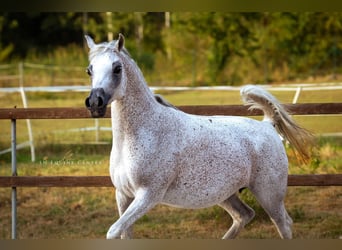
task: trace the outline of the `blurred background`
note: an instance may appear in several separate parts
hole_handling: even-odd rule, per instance
[[[71,12],[67,13],[11,13],[0,13],[0,64],[15,63],[19,61],[49,65],[58,65],[64,68],[87,65],[87,49],[84,43],[84,34],[89,34],[98,42],[115,39],[120,31],[126,38],[126,46],[143,71],[150,85],[240,85],[248,82],[257,83],[271,83],[304,81],[315,82],[341,79],[342,65],[342,12],[324,12],[248,12],[240,13],[200,12],[148,12],[120,13],[116,12],[92,13]],[[39,78],[38,84],[52,79]],[[0,86],[5,83],[1,81]]]
[[[90,80],[85,70],[88,65],[88,50],[84,38],[85,33],[92,36],[97,43],[115,39],[120,31],[125,37],[125,45],[133,58],[141,69],[150,87],[175,105],[222,105],[241,104],[239,86],[249,83],[261,84],[283,103],[341,103],[342,86],[342,12],[234,12],[228,13],[214,12],[44,12],[0,12],[0,108],[21,108],[84,107],[84,101],[90,90]],[[64,175],[79,176],[108,175],[109,155],[111,149],[112,135],[110,118],[100,119],[39,119],[17,120],[17,159],[19,176],[33,176]],[[106,231],[118,216],[113,188],[18,188],[18,238],[41,239],[56,239],[105,238]],[[342,238],[341,187],[327,187],[290,187],[286,201],[287,208],[294,221],[294,238]],[[226,212],[217,206],[199,210],[182,210],[158,205],[136,223],[136,237],[169,239],[190,238],[221,238],[232,222]],[[309,164],[302,164],[296,161],[290,146],[286,146],[290,162],[289,174],[342,174],[342,115],[307,115],[293,117],[297,122],[314,133],[317,139],[317,148]],[[258,214],[238,238],[278,238],[277,232],[266,214],[251,194],[246,190],[240,195]],[[0,120],[0,176],[11,176],[11,120]],[[11,188],[0,188],[0,239],[9,239],[11,235]]]

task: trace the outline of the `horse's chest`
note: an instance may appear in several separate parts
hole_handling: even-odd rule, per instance
[[[116,189],[126,194],[127,196],[134,197],[136,191],[142,186],[149,186],[154,178],[153,177],[155,171],[151,171],[149,162],[146,158],[146,154],[142,154],[139,150],[132,152],[132,148],[134,149],[134,147],[129,147],[118,150],[113,150],[112,153],[110,167],[110,175],[113,183]]]
[[[128,157],[124,154],[125,151],[122,147],[119,151],[118,149],[113,147],[112,149],[110,163],[109,172],[110,170],[110,176],[113,184],[117,190],[126,194],[127,196],[134,197],[134,190],[135,185],[134,180],[132,177],[133,173],[129,163],[127,161]]]
[[[110,170],[110,174],[113,184],[117,190],[125,194],[130,197],[134,197],[135,189],[135,184],[133,180],[132,181],[132,177],[128,171],[124,166],[117,165],[113,167],[111,165]]]

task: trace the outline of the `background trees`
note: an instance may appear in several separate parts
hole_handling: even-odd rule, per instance
[[[166,13],[162,12],[122,13],[0,13],[0,64],[17,60],[32,60],[49,56],[50,63],[62,63],[72,65],[86,64],[83,34],[91,34],[97,42],[115,38],[120,31],[127,37],[126,45],[134,58],[143,69],[148,80],[156,84],[191,84],[195,85],[222,84],[242,84],[248,82],[263,82],[292,81],[299,79],[328,75],[333,79],[338,78],[342,67],[342,13],[320,12],[289,13],[285,12],[227,13],[216,12],[212,13]],[[68,60],[67,56],[63,59],[57,61],[61,48],[65,48],[68,54],[79,54],[82,60]]]

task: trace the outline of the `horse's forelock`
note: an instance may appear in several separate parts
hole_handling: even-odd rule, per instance
[[[97,44],[90,49],[89,54],[89,60],[91,61],[95,56],[106,53],[111,51],[115,51],[116,50],[115,48],[116,40],[114,40],[110,42],[106,42],[99,44]],[[121,52],[122,52],[128,56],[131,57],[129,53],[126,48],[123,47],[121,50]]]

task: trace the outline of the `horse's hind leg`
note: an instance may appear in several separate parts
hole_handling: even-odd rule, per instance
[[[231,216],[233,220],[233,224],[227,232],[223,237],[223,239],[230,239],[235,238],[244,226],[250,222],[253,218],[255,214],[254,210],[240,200],[236,194],[234,194],[226,200],[218,205],[225,209]]]
[[[260,188],[251,188],[252,193],[254,194],[260,204],[265,210],[270,217],[272,221],[275,225],[282,239],[292,239],[292,230],[291,228],[292,224],[292,220],[286,211],[284,203],[285,193],[286,187],[281,187],[287,184],[281,185],[281,182],[278,182],[276,185],[272,186],[266,184],[260,185]]]

